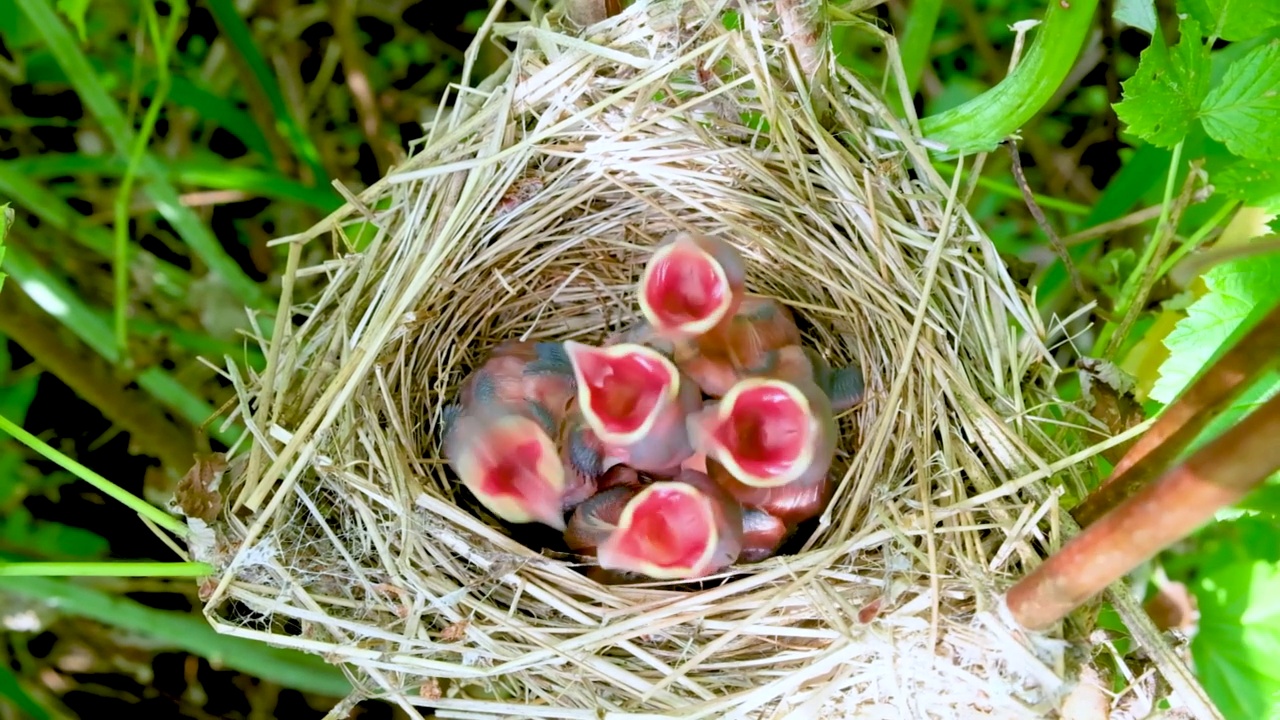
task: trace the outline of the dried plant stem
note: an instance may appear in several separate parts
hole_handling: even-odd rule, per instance
[[[1109,512],[1010,589],[1008,593],[1008,606],[1017,622],[1031,630],[1044,630],[1141,563],[1211,519],[1217,510],[1236,501],[1280,467],[1280,396],[1277,396],[1158,480]]]
[[[1198,434],[1256,380],[1280,362],[1280,307],[1267,315],[1199,379],[1165,410],[1153,426],[1135,444],[1116,466],[1110,476],[1071,513],[1082,526],[1087,526],[1145,486],[1175,459]]]
[[[1012,171],[1017,185],[1020,189],[1027,206],[1037,224],[1047,237],[1054,251],[1062,262],[1070,278],[1074,290],[1079,298],[1085,301],[1091,299],[1088,292],[1065,244],[1049,222],[1036,200],[1033,192],[1025,176],[1016,142],[1010,141],[1008,145],[1010,153]]]

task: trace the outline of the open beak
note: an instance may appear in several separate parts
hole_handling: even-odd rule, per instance
[[[741,277],[731,277],[733,262],[725,262],[724,252],[736,253],[724,243],[683,233],[656,249],[647,264],[640,280],[639,299],[643,315],[653,329],[664,336],[689,338],[704,334],[724,321],[732,314],[741,295]]]
[[[671,361],[653,349],[638,344],[626,343],[599,348],[570,341],[565,346],[576,379],[579,407],[586,423],[604,444],[615,447],[634,445],[646,436],[654,427],[662,410],[677,399],[680,389],[679,372]]]
[[[741,554],[744,528],[741,505],[704,473],[682,469],[674,480],[657,482],[644,488],[627,503],[618,521],[617,530],[599,546],[598,556],[601,568],[640,574],[656,579],[694,579],[719,572],[736,562]]]
[[[446,448],[448,461],[465,485],[483,505],[500,518],[513,523],[539,522],[560,530],[565,528],[562,505],[566,479],[559,451],[541,424],[519,414],[489,412],[459,418],[450,432]]]
[[[695,487],[679,482],[658,482],[649,486],[632,498],[623,511],[616,531],[599,545],[598,557],[601,567],[610,570],[636,572],[657,580],[689,579],[708,575],[719,538],[711,499]]]
[[[809,401],[797,387],[786,381],[769,378],[750,378],[737,382],[721,400],[713,421],[706,421],[701,431],[711,456],[715,457],[741,484],[758,488],[780,487],[792,482],[804,474],[813,460],[818,429]]]

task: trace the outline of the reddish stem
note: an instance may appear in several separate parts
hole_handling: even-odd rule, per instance
[[[1134,445],[1116,466],[1108,478],[1073,511],[1072,515],[1082,527],[1087,526],[1145,486],[1174,460],[1210,422],[1261,376],[1280,362],[1280,306],[1267,315],[1244,337],[1164,411],[1157,421]]]
[[[1172,543],[1184,537],[1212,517],[1219,508],[1235,502],[1280,467],[1280,396],[1275,397],[1182,463],[1099,519],[1008,591],[1007,601],[1014,618],[1029,630],[1045,630],[1076,607]]]

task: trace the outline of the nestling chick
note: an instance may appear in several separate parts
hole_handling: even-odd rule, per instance
[[[545,424],[528,414],[498,403],[487,403],[452,411],[446,422],[444,445],[446,458],[463,483],[485,507],[504,520],[514,523],[540,522],[557,529],[564,529],[565,472],[560,456]]]
[[[615,487],[599,492],[576,507],[564,532],[564,538],[569,548],[575,552],[584,555],[595,555],[598,547],[616,530],[627,503],[641,491],[638,486],[624,486]]]
[[[726,492],[703,474],[685,470],[672,481],[660,481],[647,486],[627,502],[614,531],[597,548],[600,566],[607,570],[639,573],[658,580],[700,578],[720,571],[735,563],[741,551],[743,528],[742,509]]]
[[[833,490],[827,477],[837,443],[837,428],[828,397],[813,381],[800,378],[791,381],[774,378],[749,378],[736,383],[722,399],[689,418],[689,433],[694,446],[708,455],[708,474],[746,508],[763,510],[791,526],[823,511]]]
[[[729,321],[742,301],[745,278],[745,265],[739,252],[725,241],[699,234],[678,232],[661,242],[647,263],[639,283],[640,308],[646,321],[659,337],[673,341],[685,340],[712,332]]]
[[[733,384],[744,378],[763,374],[769,369],[773,352],[785,346],[800,345],[801,335],[790,310],[773,299],[750,297],[743,300],[738,311],[720,332],[707,334],[675,344],[674,358],[678,367],[698,384],[705,393],[714,397],[723,396]]]
[[[671,361],[653,349],[640,345],[626,343],[599,348],[567,341],[565,348],[576,379],[578,407],[588,427],[605,449],[605,469],[615,464],[624,464],[642,472],[673,474],[693,453],[686,431],[686,417],[701,406],[701,393],[695,385],[680,373]]]
[[[745,563],[759,562],[774,555],[791,531],[783,521],[764,511],[755,509],[746,509],[743,513],[743,540],[739,561]]]

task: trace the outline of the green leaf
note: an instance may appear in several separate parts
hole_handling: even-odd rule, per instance
[[[18,678],[6,664],[0,664],[0,700],[6,700],[19,711],[20,716],[36,720],[48,720],[52,717],[47,710],[35,699],[24,690]]]
[[[1154,0],[1118,0],[1113,15],[1115,19],[1125,24],[1145,31],[1154,36],[1157,32],[1158,24]]]
[[[1199,22],[1207,35],[1234,42],[1251,39],[1264,33],[1270,28],[1280,24],[1280,4],[1270,0],[1179,0],[1178,7],[1180,12],[1188,14]]]
[[[1193,586],[1200,612],[1199,630],[1192,643],[1192,650],[1202,685],[1228,720],[1275,717],[1280,708],[1280,650],[1280,568],[1267,561],[1241,561],[1213,569]]]
[[[1167,405],[1202,371],[1248,317],[1261,308],[1273,306],[1280,293],[1280,256],[1271,254],[1241,259],[1214,266],[1201,277],[1209,291],[1187,308],[1187,316],[1181,320],[1164,340],[1170,354],[1160,368],[1160,376],[1153,387],[1149,397]]]
[[[85,43],[87,39],[86,22],[86,16],[91,0],[56,0],[55,6],[60,13],[64,15],[76,30],[81,43]]]
[[[1241,160],[1232,164],[1211,177],[1215,189],[1227,197],[1251,206],[1259,207],[1271,213],[1280,212],[1280,161],[1269,161]]]
[[[15,593],[47,603],[64,613],[84,617],[159,640],[169,646],[208,658],[215,667],[222,666],[245,672],[288,687],[333,697],[344,697],[352,688],[340,669],[329,664],[319,657],[294,650],[274,647],[258,640],[220,634],[199,614],[156,610],[124,597],[115,596],[88,586],[64,580],[42,577],[0,577],[0,591]]]
[[[0,544],[30,557],[63,559],[70,558],[88,559],[105,556],[109,548],[108,540],[88,530],[33,518],[25,508],[19,506],[8,512],[0,522]]]
[[[1209,91],[1210,64],[1208,47],[1204,46],[1200,38],[1199,26],[1194,20],[1184,19],[1180,26],[1180,42],[1170,50],[1159,32],[1153,34],[1151,43],[1141,54],[1137,72],[1123,83],[1123,100],[1113,107],[1131,133],[1156,146],[1171,147],[1184,139],[1193,126],[1197,112]]]
[[[1280,114],[1280,44],[1273,43],[1258,47],[1233,63],[1227,70],[1222,81],[1204,99],[1199,109],[1206,131],[1211,137],[1224,143],[1232,152],[1245,158],[1265,160],[1280,159],[1280,127],[1275,120]]]

